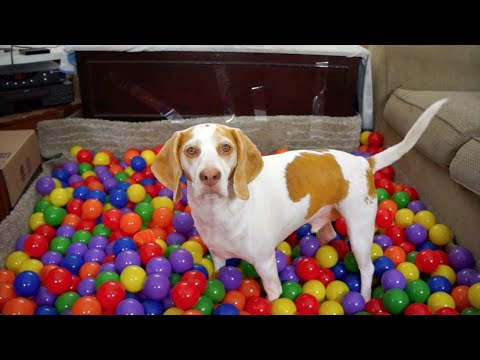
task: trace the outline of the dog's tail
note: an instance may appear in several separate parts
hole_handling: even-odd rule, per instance
[[[386,166],[390,165],[399,159],[413,147],[421,136],[429,124],[431,120],[439,110],[449,99],[445,98],[436,102],[424,111],[408,132],[402,142],[399,143],[369,158],[373,173]]]

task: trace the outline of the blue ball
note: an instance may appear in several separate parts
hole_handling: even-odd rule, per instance
[[[136,156],[131,159],[130,167],[137,172],[139,172],[143,171],[146,167],[146,162],[144,158],[140,156]]]
[[[95,199],[99,200],[102,204],[104,204],[106,200],[106,195],[103,191],[99,190],[93,190],[88,194],[87,199]]]
[[[395,266],[392,260],[387,257],[383,256],[379,256],[373,263],[374,267],[374,274],[377,278],[381,279],[382,275],[387,271],[393,269],[395,269]]]
[[[435,250],[439,248],[430,241],[425,241],[415,246],[417,251],[426,250]]]
[[[336,281],[337,280],[342,280],[345,276],[347,273],[347,271],[342,261],[338,261],[334,266],[329,269],[334,273]]]
[[[239,315],[239,311],[234,305],[226,303],[220,305],[213,311],[213,315]]]
[[[241,259],[235,258],[231,258],[226,260],[226,266],[231,266],[238,267],[240,265],[241,261]]]
[[[311,234],[311,224],[305,223],[307,224],[303,224],[302,226],[297,229],[296,233],[297,239],[302,239],[303,237]]]
[[[155,179],[151,178],[145,178],[141,181],[141,185],[143,186],[150,185],[155,185],[156,181]]]
[[[184,173],[183,172],[179,180],[179,181],[185,184],[187,184],[187,180],[186,177]]]
[[[123,182],[118,183],[116,187],[115,188],[115,189],[124,190],[122,191],[127,191],[127,190],[130,186],[131,184],[127,182],[121,181]]]
[[[348,287],[351,290],[349,291],[360,292],[361,287],[361,283],[360,274],[350,273],[344,276],[342,280]]]
[[[87,186],[81,185],[77,187],[76,187],[73,193],[73,197],[77,199],[79,199],[83,201],[87,200],[90,190]]]
[[[70,176],[67,171],[62,168],[58,169],[54,169],[56,170],[52,171],[52,177],[57,179],[62,182],[67,182],[69,176]]]
[[[200,273],[204,274],[208,281],[209,276],[208,271],[203,265],[197,264],[193,264],[192,269],[192,270],[196,270],[202,272]]]
[[[71,274],[78,275],[80,269],[84,262],[82,257],[78,255],[68,255],[64,257],[60,263],[60,266],[63,267],[68,270]]]
[[[452,287],[451,283],[449,281],[446,277],[438,275],[439,276],[432,276],[427,282],[428,286],[430,287],[431,293],[440,292],[445,292],[449,294],[451,293]]]
[[[113,243],[113,247],[112,249],[115,256],[124,251],[127,250],[137,251],[137,246],[133,240],[127,237],[122,237],[118,239]]]
[[[40,277],[33,271],[24,271],[16,275],[13,284],[14,288],[17,295],[27,298],[36,295],[40,289],[41,283]]]
[[[128,196],[126,192],[126,191],[120,189],[114,188],[116,189],[111,190],[109,196],[109,200],[112,205],[117,208],[120,209],[126,206],[128,202]]]
[[[142,304],[144,308],[145,314],[146,315],[162,315],[164,311],[163,306],[160,301],[148,300],[144,300]]]
[[[58,314],[57,310],[53,307],[45,305],[44,305],[37,307],[34,313],[34,315],[58,315]]]

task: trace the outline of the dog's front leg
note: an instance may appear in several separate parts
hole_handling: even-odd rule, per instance
[[[269,301],[272,301],[280,297],[282,292],[282,288],[280,280],[278,274],[276,259],[274,255],[265,260],[259,261],[253,264],[259,275],[262,280],[263,286],[267,294]]]

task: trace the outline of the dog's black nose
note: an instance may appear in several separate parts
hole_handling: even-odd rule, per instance
[[[211,186],[215,185],[220,180],[221,176],[221,174],[219,170],[211,168],[208,168],[201,171],[199,176],[201,181],[206,185]]]

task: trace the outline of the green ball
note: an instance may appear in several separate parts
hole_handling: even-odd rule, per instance
[[[57,236],[51,240],[49,247],[49,250],[58,252],[63,256],[67,255],[66,254],[67,248],[70,246],[71,242],[67,237],[59,236]]]
[[[118,182],[122,182],[128,178],[129,178],[129,175],[127,173],[123,172],[118,172],[118,173],[114,175],[114,177]]]
[[[384,294],[385,292],[382,286],[381,285],[376,287],[375,287],[373,291],[372,292],[372,298],[383,299]]]
[[[55,307],[58,313],[61,313],[65,311],[70,310],[72,309],[73,305],[80,297],[78,293],[71,291],[64,293],[57,297],[55,301]]]
[[[415,260],[418,253],[418,251],[411,251],[411,252],[407,254],[406,259],[406,261],[411,263],[415,264]]]
[[[203,295],[207,296],[213,301],[211,302],[217,303],[223,300],[226,291],[222,282],[216,279],[212,279],[214,280],[208,280],[207,282],[207,286],[205,290]]]
[[[398,208],[398,209],[405,208],[408,204],[410,201],[410,197],[407,192],[401,191],[396,191],[392,196],[392,200],[397,204]]]
[[[166,250],[164,256],[167,260],[168,259],[171,253],[175,250],[181,248],[181,245],[177,244],[171,244],[173,245],[169,245]]]
[[[81,176],[84,172],[93,170],[92,164],[85,162],[78,164],[78,172]]]
[[[283,298],[287,298],[293,301],[295,301],[298,296],[302,293],[302,287],[297,283],[293,281],[287,281],[282,284],[282,293],[280,297]]]
[[[36,213],[36,212],[40,212],[44,213],[46,209],[53,205],[47,200],[45,200],[41,199],[35,203],[34,210],[33,212]]]
[[[67,211],[63,208],[57,206],[51,205],[44,211],[44,219],[47,224],[52,226],[54,227],[58,227],[62,222],[67,213]]]
[[[254,266],[248,262],[243,260],[242,259],[240,266],[241,271],[245,278],[250,278],[254,279],[259,278],[259,276]]]
[[[405,291],[409,298],[412,303],[426,303],[431,293],[430,287],[428,285],[425,281],[418,279],[419,280],[414,280],[407,284]]]
[[[296,245],[292,250],[292,254],[291,256],[292,260],[302,255],[301,254],[301,253],[299,245]]]
[[[204,256],[204,258],[208,258],[207,259],[213,262],[213,259],[210,253],[208,251]]]
[[[383,297],[383,302],[386,310],[392,314],[397,315],[402,313],[409,304],[409,298],[406,292],[400,289],[394,288],[386,291]]]
[[[104,283],[109,281],[120,282],[120,275],[113,271],[104,271],[97,275],[97,276],[95,280],[95,288],[97,289]]]
[[[380,203],[381,201],[389,199],[389,194],[386,189],[381,188],[377,188],[376,190],[377,196],[377,202]]]
[[[360,272],[356,260],[352,251],[350,251],[345,255],[344,260],[344,265],[347,270],[348,271],[352,273],[358,273]]]
[[[135,206],[135,213],[137,213],[142,219],[143,223],[149,223],[151,220],[153,215],[154,209],[153,204],[152,206],[149,202],[143,201],[142,201]]]
[[[205,295],[201,295],[198,301],[193,308],[200,311],[204,315],[210,315],[213,311],[213,302],[210,297],[209,297]]]
[[[463,309],[460,314],[463,315],[480,315],[480,311],[472,307],[468,307],[468,308]]]
[[[152,197],[147,193],[145,196],[144,200],[142,201],[144,202],[151,203],[152,199]]]
[[[85,230],[78,230],[73,234],[72,239],[71,238],[72,243],[79,242],[81,242],[85,244],[88,244],[92,236],[93,235],[89,232]]]
[[[182,212],[183,211],[178,210],[174,210],[173,212],[174,216]]]
[[[97,224],[94,228],[92,232],[93,235],[96,236],[103,236],[107,238],[110,236],[112,230],[108,228],[103,224]]]
[[[178,283],[181,279],[182,275],[178,273],[171,273],[169,276],[170,286],[171,288]]]
[[[356,313],[354,314],[356,315],[372,315],[372,314],[366,311],[360,311]]]

